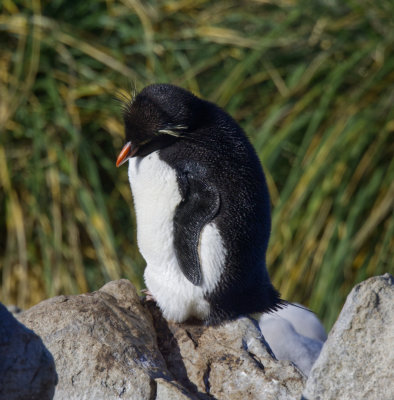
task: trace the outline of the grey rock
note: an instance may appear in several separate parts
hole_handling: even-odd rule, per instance
[[[155,334],[151,318],[140,302],[134,286],[126,280],[110,282],[97,292],[75,296],[60,296],[42,302],[21,314],[19,320],[40,335],[54,357],[59,380],[54,399],[114,399],[118,398],[139,400],[152,399],[156,390],[156,385],[152,377],[162,375],[166,368],[164,361],[157,347]]]
[[[156,381],[157,387],[155,400],[193,400],[197,398],[189,393],[183,388],[178,384],[176,382],[161,378],[157,378]]]
[[[0,303],[0,400],[11,400],[34,399],[41,400],[52,399],[57,381],[57,377],[53,357],[43,343],[39,336],[17,321],[11,313]]]
[[[22,312],[22,309],[15,305],[9,305],[6,307],[8,311],[12,314],[18,314]]]
[[[191,323],[178,324],[165,321],[158,310],[150,304],[150,310],[153,316],[160,350],[166,361],[168,368],[177,381],[190,391],[202,399],[229,399],[233,400],[272,399],[299,399],[305,383],[304,377],[294,365],[289,362],[275,360],[270,350],[266,345],[256,322],[248,318],[241,318],[235,321],[229,322],[217,327],[209,327]]]
[[[384,276],[374,277],[367,280],[356,286],[349,295],[343,308],[317,360],[312,369],[302,398],[310,400],[341,399],[353,399],[390,400],[394,398],[394,280],[391,275],[385,274]]]
[[[299,399],[306,379],[291,362],[280,362],[273,357],[258,328],[252,320],[243,318],[218,327],[207,327],[200,323],[178,324],[165,321],[154,303],[141,302],[132,284],[124,279],[109,283],[97,292],[76,296],[62,296],[47,300],[17,316],[22,322],[39,334],[54,357],[59,380],[54,399],[136,399],[140,400],[195,399],[240,399],[244,400],[265,399]]]

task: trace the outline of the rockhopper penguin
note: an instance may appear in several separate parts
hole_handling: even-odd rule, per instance
[[[117,160],[117,167],[129,160],[128,173],[136,211],[138,247],[147,264],[144,275],[146,285],[167,320],[182,322],[192,317],[203,320],[209,324],[215,324],[247,314],[271,311],[280,307],[283,302],[271,283],[266,269],[265,256],[270,233],[270,201],[263,171],[254,149],[241,128],[227,113],[213,103],[200,99],[184,89],[168,84],[155,84],[146,87],[128,103],[124,105],[124,117],[126,142]]]

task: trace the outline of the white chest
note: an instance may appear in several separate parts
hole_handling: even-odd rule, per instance
[[[181,196],[179,192],[176,175],[174,170],[159,158],[157,151],[143,158],[138,157],[130,159],[129,164],[129,178],[134,200],[137,220],[137,229],[138,243],[140,250],[148,265],[161,265],[169,261],[165,258],[173,257],[174,253],[173,244],[173,219],[176,207],[181,200]]]
[[[144,275],[146,285],[157,302],[166,318],[181,322],[192,316],[203,319],[209,314],[209,304],[204,298],[204,294],[214,289],[220,278],[223,268],[226,252],[219,233],[214,223],[207,224],[203,229],[200,236],[199,254],[203,276],[203,286],[195,286],[185,277],[181,270],[176,257],[173,240],[173,221],[176,208],[181,200],[175,170],[159,158],[157,151],[143,158],[138,157],[129,159],[129,178],[134,200],[137,220],[137,235],[139,249],[147,264]]]

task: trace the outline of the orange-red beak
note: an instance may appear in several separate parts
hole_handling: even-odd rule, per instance
[[[127,142],[122,149],[117,159],[116,163],[116,167],[118,167],[125,163],[127,160],[135,155],[139,148],[138,146],[133,146],[131,142]]]

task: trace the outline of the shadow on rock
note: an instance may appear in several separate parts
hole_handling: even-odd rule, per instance
[[[154,327],[157,334],[157,340],[159,349],[166,363],[168,369],[177,382],[178,382],[192,394],[196,396],[198,399],[207,400],[212,400],[213,397],[208,394],[199,391],[197,385],[190,381],[184,362],[178,342],[168,322],[163,317],[158,307],[151,301],[147,302],[143,301],[145,307],[147,307],[153,318]],[[198,331],[200,326],[201,331],[204,328],[201,322],[190,323],[194,325],[194,329]],[[197,349],[198,345],[197,342],[193,342]],[[189,332],[189,336],[192,341],[194,340]],[[209,392],[209,387],[206,387],[206,392]]]
[[[0,303],[0,400],[11,400],[23,399],[40,400],[52,399],[55,392],[55,387],[58,381],[54,358],[50,352],[46,347],[40,337],[21,323],[17,321],[13,315]]]

